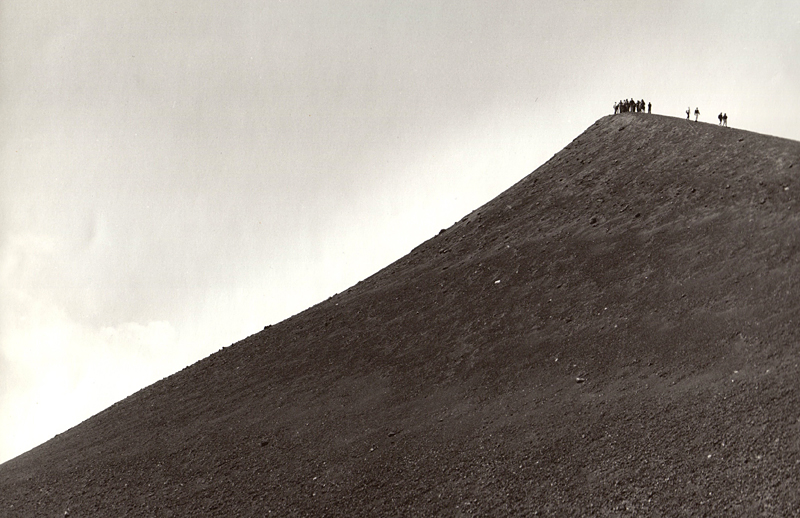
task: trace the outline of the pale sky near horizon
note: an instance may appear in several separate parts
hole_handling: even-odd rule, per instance
[[[357,283],[491,199],[538,167],[624,98],[651,100],[654,113],[683,117],[686,107],[700,107],[702,121],[717,124],[716,115],[725,110],[732,126],[800,141],[800,3],[793,1],[565,1],[553,2],[335,1],[40,1],[4,0],[0,8],[0,463],[24,452],[151,383]]]

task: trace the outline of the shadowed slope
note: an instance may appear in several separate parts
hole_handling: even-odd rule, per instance
[[[800,143],[752,133],[665,117],[628,114],[603,118],[521,182],[398,261],[345,292],[242,341],[139,392],[41,446],[0,466],[0,514],[28,516],[53,514],[151,516],[220,515],[487,515],[546,513],[560,515],[792,514],[800,512],[800,401],[797,321],[800,317],[800,180]]]

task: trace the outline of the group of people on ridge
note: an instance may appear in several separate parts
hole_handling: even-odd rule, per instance
[[[647,113],[651,113],[651,109],[652,105],[649,102],[645,105],[645,101],[643,100],[636,101],[632,99],[627,99],[614,104],[614,114],[630,112],[635,113],[641,113],[645,111],[645,107],[647,108]]]
[[[727,113],[721,113],[718,115],[719,125],[727,128]],[[694,113],[695,117],[695,121],[697,121],[700,113],[699,108],[695,108]],[[691,119],[690,118],[690,108],[686,109],[687,120]]]
[[[615,102],[613,106],[615,115],[619,113],[644,113],[646,108],[648,114],[652,113],[652,104],[643,100],[626,99],[618,102]],[[720,126],[727,127],[727,113],[720,113],[718,117]],[[695,108],[694,112],[695,120],[697,122],[700,114],[699,108]],[[690,121],[691,109],[690,107],[685,111],[687,119]]]

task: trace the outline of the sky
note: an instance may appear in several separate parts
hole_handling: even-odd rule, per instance
[[[397,259],[526,176],[625,98],[650,100],[654,113],[683,117],[687,107],[700,108],[700,121],[717,124],[717,113],[727,112],[730,126],[800,141],[800,4],[795,0],[648,1],[644,0],[484,1],[384,1],[38,0],[4,0],[0,5],[0,462],[11,459],[146,386],[357,283]]]

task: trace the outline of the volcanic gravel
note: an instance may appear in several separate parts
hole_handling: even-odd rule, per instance
[[[624,114],[604,117],[518,184],[366,280],[318,305],[243,340],[135,394],[29,452],[0,465],[0,516],[350,516],[800,516],[800,199],[800,143],[739,130],[655,115]]]

